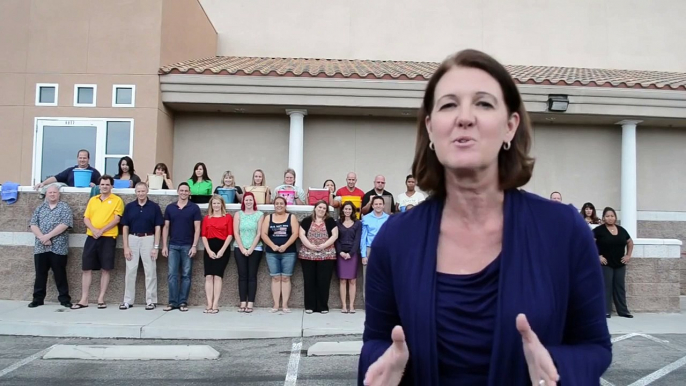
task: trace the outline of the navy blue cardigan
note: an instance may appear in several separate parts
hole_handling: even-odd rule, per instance
[[[533,330],[554,359],[563,386],[579,386],[598,385],[600,377],[609,366],[612,358],[610,336],[605,318],[604,287],[597,251],[590,228],[574,208],[519,190],[506,191],[504,206],[504,224],[497,310],[488,385],[530,385],[521,337],[516,328],[516,315],[525,313]],[[361,385],[368,367],[376,361],[391,344],[391,331],[396,324],[403,327],[410,355],[401,385],[435,385],[439,383],[435,312],[436,265],[438,239],[444,200],[430,199],[411,210],[391,216],[375,238],[367,270],[366,297],[366,317],[357,383]]]

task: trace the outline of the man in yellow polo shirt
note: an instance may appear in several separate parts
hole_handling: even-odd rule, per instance
[[[116,244],[116,239],[118,235],[118,225],[124,211],[124,205],[121,198],[111,193],[114,180],[110,175],[102,175],[99,184],[101,194],[90,199],[84,214],[84,222],[87,228],[87,237],[84,247],[82,258],[82,296],[79,302],[73,305],[71,309],[79,309],[88,307],[89,291],[93,270],[102,270],[100,288],[97,304],[99,309],[106,308],[105,297],[110,278],[110,272],[114,267],[114,260]]]

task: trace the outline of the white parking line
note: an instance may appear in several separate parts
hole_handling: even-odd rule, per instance
[[[629,385],[630,386],[645,386],[665,376],[671,372],[685,365],[686,365],[686,356],[650,374]]]
[[[292,345],[291,355],[290,355],[287,372],[285,380],[284,386],[295,386],[297,381],[298,372],[299,366],[299,362],[301,357],[302,341],[301,339],[294,339]]]
[[[611,342],[614,343],[627,339],[631,338],[637,335],[636,333],[631,333],[617,337],[611,339]]]
[[[601,378],[600,381],[600,385],[603,386],[616,386],[610,382],[605,380],[606,379]]]
[[[55,346],[54,345],[34,354],[15,363],[11,365],[0,371],[0,378],[20,368],[25,365],[30,363],[36,359],[40,358],[47,352]]]

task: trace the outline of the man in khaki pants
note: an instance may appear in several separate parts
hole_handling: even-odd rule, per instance
[[[125,291],[123,303],[118,308],[125,310],[133,306],[135,299],[136,282],[139,260],[142,260],[145,274],[146,300],[146,311],[155,309],[157,301],[157,290],[156,261],[160,247],[161,228],[164,224],[161,210],[158,204],[148,199],[148,186],[141,181],[135,187],[136,200],[127,204],[121,222],[123,226],[123,236],[124,252],[126,260]]]

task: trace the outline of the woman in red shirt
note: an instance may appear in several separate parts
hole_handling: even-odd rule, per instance
[[[202,222],[202,239],[205,249],[204,258],[205,288],[207,300],[207,307],[204,312],[214,314],[218,313],[218,304],[222,287],[222,280],[226,266],[227,266],[230,254],[228,250],[233,234],[233,220],[231,215],[226,212],[225,203],[222,197],[218,195],[213,195],[210,201],[207,215]]]

